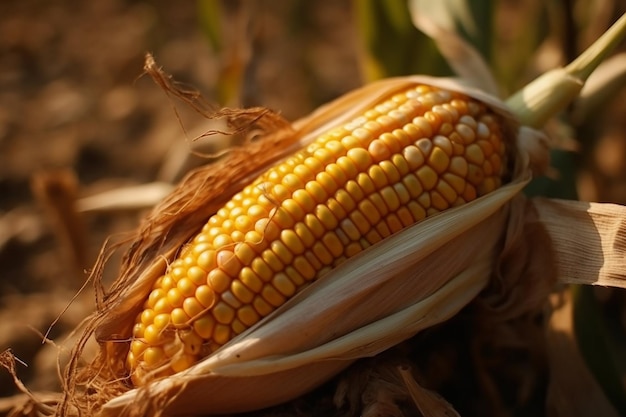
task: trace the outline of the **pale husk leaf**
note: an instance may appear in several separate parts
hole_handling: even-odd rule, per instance
[[[466,1],[460,0],[437,1],[421,0],[410,0],[409,6],[412,19],[415,26],[427,35],[436,43],[438,51],[442,54],[450,66],[458,76],[462,78],[467,85],[476,87],[495,96],[499,96],[499,90],[495,79],[487,64],[478,51],[458,34],[455,29],[455,21],[461,22],[465,28],[473,29],[474,23]]]
[[[626,289],[626,207],[620,205],[604,203],[594,203],[536,198],[532,201],[539,214],[539,218],[551,237],[556,257],[555,261],[559,274],[559,280],[564,283],[611,286]]]
[[[412,376],[409,369],[400,369],[399,371],[415,404],[422,414],[431,417],[461,417],[452,406],[442,397],[435,392],[427,389],[418,384]]]
[[[117,188],[79,199],[77,202],[77,209],[82,212],[96,212],[126,210],[135,210],[148,209],[153,207],[171,193],[174,187],[170,184],[163,182],[153,182],[146,184]]]

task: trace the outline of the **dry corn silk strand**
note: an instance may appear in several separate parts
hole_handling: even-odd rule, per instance
[[[400,230],[446,209],[467,203],[500,187],[507,178],[512,145],[500,116],[483,103],[464,94],[420,83],[390,94],[350,121],[326,131],[300,150],[268,169],[234,196],[207,221],[201,231],[179,251],[178,255],[156,281],[135,320],[126,360],[126,372],[135,387],[185,370],[261,320],[306,286],[344,261]]]

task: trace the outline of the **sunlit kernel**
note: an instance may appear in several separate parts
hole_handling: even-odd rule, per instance
[[[400,221],[404,227],[410,226],[410,225],[414,224],[414,221],[411,213],[407,207],[401,207],[396,213],[397,216]]]
[[[281,216],[271,216],[271,219],[262,219],[258,220],[255,224],[255,231],[261,236],[262,236],[264,241],[271,241],[277,238],[281,229],[275,220]],[[272,212],[276,214],[283,212],[282,210],[277,211]],[[289,221],[292,221],[289,216],[284,216],[289,218]]]
[[[184,308],[176,308],[172,310],[171,316],[171,320],[172,324],[176,326],[185,324],[189,321],[190,317],[183,309]]]
[[[323,171],[316,175],[316,180],[323,188],[327,194],[332,195],[339,188],[338,184],[332,176],[328,172]]]
[[[374,165],[369,168],[368,174],[371,180],[374,185],[376,190],[378,190],[385,186],[390,182],[387,176],[383,170],[379,165]]]
[[[257,313],[262,317],[264,317],[271,313],[274,309],[261,295],[257,295],[253,301],[252,305]]]
[[[311,212],[316,205],[316,201],[312,197],[307,191],[303,189],[298,189],[293,194],[293,200],[301,207],[304,212]],[[301,216],[297,218],[303,218]]]
[[[292,173],[287,173],[282,180],[282,184],[286,187],[286,189],[292,192],[303,187],[305,185],[304,184],[300,178],[296,175]]]
[[[328,164],[325,169],[326,173],[330,175],[333,179],[336,184],[344,184],[349,179],[343,169],[336,163]],[[335,192],[333,191],[331,194]]]
[[[481,148],[478,144],[472,144],[467,146],[465,152],[465,156],[468,162],[479,166],[483,164],[485,157]]]
[[[215,269],[210,271],[207,278],[207,283],[215,292],[220,293],[224,291],[229,288],[232,278],[225,273],[225,272],[220,269]]]
[[[379,213],[382,216],[386,215],[389,211],[389,209],[380,192],[377,192],[372,194],[366,199],[368,200],[374,205],[376,209]]]
[[[295,286],[291,282],[286,275],[281,273],[282,274],[278,274],[273,278],[272,283],[279,282],[282,286],[280,290],[276,288],[270,284],[266,284],[261,291],[261,295],[266,302],[270,305],[274,307],[278,307],[285,303],[286,299],[282,292],[283,291],[289,294],[288,288],[292,287],[295,293]]]
[[[138,338],[143,338],[146,326],[142,323],[135,323],[132,331],[133,337]]]
[[[497,188],[497,184],[493,177],[488,177],[477,187],[478,195],[480,196],[484,195],[493,191]]]
[[[268,302],[276,307],[281,306],[284,302],[284,297],[289,297],[293,295],[296,291],[296,287],[286,274],[282,273],[278,273],[272,280],[272,286],[266,286],[262,291],[262,295]],[[278,291],[281,294],[274,294],[274,289]]]
[[[321,203],[325,201],[328,196],[328,192],[316,181],[310,181],[305,184],[305,189],[316,203]]]
[[[342,143],[341,144],[346,150],[350,150],[354,148],[357,148],[361,146],[361,144],[360,140],[350,134],[343,136],[338,140]]]
[[[282,263],[287,264],[291,263],[294,254],[290,247],[281,240],[277,240],[272,242],[270,247],[272,252],[275,254]],[[283,230],[281,236],[285,235]]]
[[[230,306],[224,302],[220,301],[212,308],[211,313],[215,318],[218,323],[229,324],[233,319],[235,314],[235,310]]]
[[[281,240],[285,245],[292,253],[297,255],[303,253],[305,249],[305,245],[294,230],[290,229],[284,230],[281,234]]]
[[[480,140],[484,139],[488,139],[491,133],[489,128],[485,123],[481,122],[479,122],[476,129],[476,133],[475,136]],[[467,142],[465,143],[469,143],[471,142]],[[458,132],[458,127],[457,130]]]
[[[195,293],[195,297],[201,305],[205,308],[209,308],[213,306],[215,302],[215,291],[207,285],[202,285],[197,288]]]
[[[412,198],[416,198],[420,196],[423,191],[423,187],[421,183],[415,175],[410,174],[402,178],[402,182],[408,191]]]
[[[439,131],[438,133],[446,137],[454,133],[454,127],[451,123],[445,122],[440,126]]]
[[[206,311],[205,307],[194,297],[189,297],[185,299],[183,305],[183,309],[186,314],[192,319],[197,317]]]
[[[456,191],[444,180],[440,180],[435,188],[440,195],[451,205],[456,199],[458,195]]]
[[[437,191],[436,190],[432,190],[431,192],[430,190],[431,201],[432,207],[440,211],[442,211],[448,208],[449,204],[447,200]]]
[[[352,136],[358,139],[361,144],[361,146],[366,146],[372,140],[373,136],[372,132],[362,127],[358,127],[352,130]]]
[[[237,311],[237,317],[241,322],[247,326],[251,326],[260,320],[260,317],[256,310],[250,305],[246,305],[241,308]]]
[[[464,179],[468,174],[468,165],[467,160],[463,157],[459,156],[455,156],[451,158],[449,166],[449,172],[458,176]]]
[[[357,254],[363,250],[363,248],[360,243],[356,242],[353,242],[346,246],[346,247],[344,252],[345,256],[349,258]]]
[[[282,202],[282,208],[290,215],[294,223],[304,216],[304,212],[303,207],[299,204],[293,199],[289,198]]]
[[[430,154],[433,148],[433,144],[431,140],[427,138],[424,138],[420,139],[415,142],[415,146],[420,150],[423,156],[428,157]]]
[[[155,314],[154,310],[150,309],[144,309],[141,314],[140,317],[141,322],[145,325],[152,323],[156,314]]]
[[[152,346],[147,348],[144,352],[143,357],[145,364],[149,367],[155,367],[164,363],[166,359],[162,349],[160,347]]]
[[[396,211],[400,206],[400,201],[393,187],[387,186],[380,190],[380,194],[382,198],[388,207],[390,211]]]
[[[358,240],[361,236],[361,234],[359,230],[351,219],[347,218],[347,219],[342,220],[339,225],[346,235],[352,240]]]
[[[377,163],[383,160],[389,159],[391,155],[391,151],[382,140],[376,139],[371,142],[368,148],[368,151],[372,158],[373,162]]]
[[[448,137],[440,135],[438,135],[434,137],[433,141],[433,145],[438,148],[439,148],[446,153],[449,157],[453,155],[453,150],[452,143]]]
[[[468,165],[468,170],[467,181],[469,182],[475,186],[477,186],[482,183],[485,177],[484,173],[481,167],[477,166],[473,164]]]
[[[320,204],[316,206],[314,213],[315,217],[322,223],[325,230],[332,230],[336,228],[338,221],[336,217],[326,205]]]
[[[402,182],[396,182],[393,186],[393,192],[396,194],[399,201],[401,205],[405,205],[406,204],[410,201],[411,197],[408,190]]]
[[[159,299],[154,305],[153,309],[157,314],[164,313],[169,313],[171,312],[173,307],[171,306],[167,300],[168,299],[164,297],[164,298]]]
[[[427,111],[424,115],[424,116],[428,122],[429,121],[431,125],[434,132],[437,132],[444,121],[441,115],[431,110],[432,111]]]
[[[226,344],[231,338],[231,329],[228,325],[224,324],[219,324],[219,323],[214,326],[213,335],[212,339],[216,344],[221,345]]]
[[[150,308],[154,308],[154,307],[159,300],[163,299],[166,295],[165,291],[159,288],[152,290],[150,294],[149,295],[147,302],[147,306]]]
[[[478,128],[475,130],[469,126],[463,123],[459,123],[455,126],[455,130],[462,139],[465,144],[469,145],[475,142],[477,134],[479,138],[481,138],[481,124],[478,124]],[[483,124],[482,125],[485,129],[487,127]],[[487,131],[488,134],[488,128]]]
[[[207,272],[203,268],[196,266],[191,266],[187,271],[187,276],[191,281],[193,284],[197,285],[201,285],[205,283],[206,282]]]
[[[450,162],[449,156],[439,147],[434,147],[432,152],[428,160],[429,166],[433,168],[438,174],[441,174],[447,170]]]
[[[178,288],[171,288],[167,293],[167,300],[169,304],[173,307],[181,307],[185,297]]]
[[[430,209],[431,203],[431,199],[429,191],[425,191],[417,198],[417,202],[426,210]]]
[[[172,314],[163,313],[159,314],[157,314],[154,318],[152,324],[156,330],[160,332],[164,329],[171,323],[172,319]],[[173,309],[172,313],[175,311]]]
[[[324,243],[320,241],[318,241],[312,246],[311,250],[320,261],[324,265],[330,265],[333,260],[333,255],[328,249]]]
[[[422,186],[425,190],[431,190],[436,184],[438,180],[438,175],[436,171],[428,165],[424,165],[424,166],[417,170],[416,175],[420,182]]]
[[[416,202],[412,201],[407,204],[407,207],[411,213],[413,217],[413,220],[416,222],[423,220],[426,216],[426,212],[422,206]]]
[[[347,216],[347,212],[341,204],[334,198],[329,198],[326,204],[326,205],[338,222]]]
[[[237,244],[234,249],[234,254],[238,260],[241,265],[249,265],[257,254],[252,245],[248,243],[248,238],[245,238],[246,242],[240,243]]]
[[[231,285],[230,289],[232,294],[242,303],[246,304],[251,302],[254,297],[254,293],[247,288],[241,281],[235,280]]]
[[[304,222],[300,222],[295,225],[293,230],[297,236],[302,242],[305,248],[311,247],[316,240],[316,238],[307,225]]]
[[[154,325],[147,325],[143,333],[143,338],[146,343],[151,346],[157,345],[161,343],[161,334],[163,329],[159,329]]]
[[[450,172],[446,172],[448,173],[443,174],[442,179],[448,184],[452,187],[457,194],[461,194],[464,190],[466,181],[462,178]]]
[[[187,273],[186,269],[182,267],[178,266],[171,268],[169,274],[174,280],[178,282],[181,278],[186,277]]]
[[[335,259],[343,253],[343,246],[341,242],[337,236],[335,232],[328,232],[321,238],[322,242]],[[353,214],[359,212],[352,212],[351,217]]]
[[[224,248],[233,244],[233,241],[230,235],[229,231],[228,234],[221,234],[215,237],[213,241],[213,245],[217,251],[218,250]]]
[[[392,234],[398,232],[403,229],[404,226],[398,218],[397,215],[392,213],[385,218],[385,221],[390,230]]]

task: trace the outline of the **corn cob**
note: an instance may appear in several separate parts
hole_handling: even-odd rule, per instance
[[[127,360],[127,367],[134,385],[141,385],[154,378],[170,375],[190,367],[269,314],[302,288],[345,260],[390,235],[431,215],[468,202],[501,186],[506,163],[504,138],[498,117],[485,105],[462,94],[423,85],[395,94],[349,123],[331,130],[300,151],[267,171],[236,195],[210,218],[199,234],[181,252],[157,281],[136,320]]]

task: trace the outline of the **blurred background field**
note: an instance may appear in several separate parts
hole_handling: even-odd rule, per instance
[[[178,181],[189,169],[207,160],[190,154],[191,149],[209,153],[227,144],[225,137],[192,141],[212,125],[187,106],[168,97],[142,70],[146,52],[152,52],[158,64],[179,81],[198,90],[207,100],[221,106],[264,106],[277,111],[290,121],[307,114],[317,106],[378,77],[415,73],[448,75],[450,71],[430,40],[413,28],[402,0],[320,0],[313,2],[290,0],[201,0],[188,2],[111,0],[93,2],[12,0],[0,2],[0,277],[0,352],[8,348],[29,367],[18,365],[18,374],[33,391],[60,390],[56,372],[57,346],[40,342],[55,318],[61,317],[48,336],[60,344],[93,308],[93,293],[88,287],[65,314],[61,313],[84,281],[104,241],[111,235],[129,231],[137,225],[143,210],[95,210],[59,218],[59,212],[74,213],[74,201],[123,187],[156,182],[165,187]],[[569,62],[626,10],[625,0],[584,1],[478,0],[469,2],[478,30],[465,36],[484,54],[506,96],[544,70]],[[612,90],[583,115],[568,114],[547,128],[568,151],[554,155],[562,177],[536,185],[535,194],[626,204],[626,90],[623,75]],[[594,342],[592,348],[581,345],[613,404],[626,414],[626,362],[619,354],[626,345],[626,298],[621,290],[581,289],[576,292],[579,334]],[[542,407],[528,404],[515,409],[518,399],[503,398],[504,408],[492,409],[492,415],[520,415]],[[17,392],[8,373],[0,372],[0,415],[6,411],[9,397]],[[465,416],[481,408],[464,403]],[[115,258],[106,277],[115,277]],[[527,401],[541,401],[540,395],[528,395]]]

